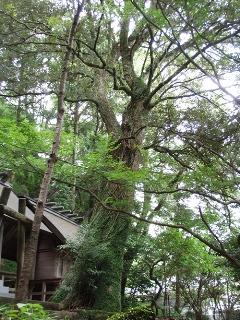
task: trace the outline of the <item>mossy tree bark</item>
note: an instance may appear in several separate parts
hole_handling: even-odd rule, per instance
[[[65,283],[67,287],[71,287],[71,291],[65,300],[66,305],[86,307],[107,311],[116,311],[121,310],[121,291],[123,268],[123,261],[131,220],[129,216],[119,212],[108,211],[99,204],[96,204],[90,222],[87,226],[87,231],[81,246],[79,253],[72,271]],[[119,161],[123,161],[128,168],[134,171],[138,170],[141,160],[139,148],[142,144],[144,135],[143,130],[145,125],[146,115],[143,99],[131,99],[124,113],[121,128],[117,127],[114,133],[115,137],[120,133],[116,148],[112,153],[113,158]],[[100,196],[104,203],[110,197],[120,210],[131,211],[133,207],[134,195],[132,188],[117,181],[108,181],[103,184]],[[114,119],[109,119],[109,123],[113,123]],[[105,100],[101,94],[102,101],[106,101]],[[113,128],[110,124],[109,127]]]
[[[108,311],[116,310],[120,310],[121,306],[121,282],[123,267],[123,257],[130,224],[130,218],[127,217],[120,213],[107,212],[98,207],[90,225],[91,229],[94,230],[94,234],[97,245],[102,243],[103,245],[102,257],[99,257],[96,268],[100,275],[96,281],[96,287],[94,290],[94,295],[93,308]],[[125,199],[130,196],[125,194],[126,191],[122,189],[122,186],[107,183],[105,189],[107,194],[111,196],[117,196],[118,200]]]
[[[121,310],[121,290],[123,267],[123,261],[131,220],[128,216],[123,214],[105,210],[99,203],[95,208],[79,253],[72,271],[69,275],[65,282],[65,289],[72,287],[65,300],[66,305],[86,307],[108,311],[117,311]],[[121,126],[117,120],[116,115],[112,107],[108,98],[108,76],[105,70],[97,68],[95,72],[95,85],[92,93],[98,111],[109,135],[112,136],[116,143],[116,149],[112,152],[112,156],[115,160],[123,162],[131,171],[138,171],[141,161],[141,155],[139,150],[143,143],[144,135],[144,130],[150,109],[148,106],[148,94],[149,88],[135,72],[133,65],[133,51],[128,44],[128,35],[130,18],[123,17],[121,25],[119,50],[122,60],[123,76],[128,87],[130,100],[123,111]],[[102,189],[102,197],[104,203],[109,196],[117,203],[123,203],[118,208],[126,211],[131,212],[134,196],[133,190],[129,190],[128,186],[117,182],[106,182]]]
[[[144,238],[148,232],[148,225],[140,221],[138,221],[134,227],[133,225],[130,231],[132,233],[137,233],[137,235],[134,241],[125,251],[123,264],[123,268],[121,284],[121,303],[124,308],[125,302],[125,293],[130,270],[134,261],[134,260],[138,254],[141,247],[143,243]],[[150,210],[151,206],[151,194],[147,193],[144,194],[142,213],[141,211],[141,216],[146,217],[148,214]],[[146,186],[144,183],[144,188],[145,190]],[[152,217],[148,217],[149,219]]]

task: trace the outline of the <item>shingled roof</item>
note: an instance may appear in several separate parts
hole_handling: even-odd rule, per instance
[[[71,238],[75,236],[78,230],[79,223],[81,220],[81,218],[76,216],[76,215],[67,210],[63,210],[63,208],[51,202],[52,203],[47,203],[44,209],[43,220],[42,219],[41,229],[47,232],[54,233],[61,241],[65,241],[67,238]],[[33,222],[35,207],[36,209],[37,200],[26,197],[27,201],[27,204],[25,216]],[[11,191],[7,204],[7,206],[16,211],[18,211],[19,198],[15,192]],[[0,195],[4,186],[9,186],[9,184],[0,182]]]

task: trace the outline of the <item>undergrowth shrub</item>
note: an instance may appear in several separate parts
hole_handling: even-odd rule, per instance
[[[132,308],[124,312],[115,313],[115,314],[107,318],[107,320],[151,320],[155,319],[155,315],[154,314],[151,310],[146,307],[139,306],[139,307]]]
[[[77,311],[79,318],[79,319],[84,320],[105,320],[110,317],[110,316],[114,314],[113,312],[106,312],[101,310],[91,309],[78,309]]]
[[[51,320],[55,319],[55,318],[51,316],[45,311],[41,305],[37,304],[33,304],[29,303],[25,304],[17,303],[16,307],[12,305],[4,305],[0,306],[0,319],[3,320],[12,320],[16,319],[21,320]]]

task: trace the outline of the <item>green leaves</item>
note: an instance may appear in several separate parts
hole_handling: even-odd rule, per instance
[[[123,183],[127,185],[133,185],[138,182],[143,181],[148,174],[148,169],[144,167],[137,171],[134,171],[128,168],[122,161],[114,159],[114,156],[112,155],[117,148],[114,142],[111,141],[111,139],[104,135],[98,137],[96,144],[96,148],[94,151],[90,151],[83,155],[82,160],[78,167],[79,167],[79,174],[89,176],[94,176],[95,181],[103,178],[109,181],[119,183]]]
[[[55,28],[59,27],[60,24],[62,24],[62,17],[60,16],[52,16],[48,18],[48,23],[50,27]]]
[[[151,21],[160,28],[164,27],[166,24],[167,23],[160,9],[158,9],[151,7],[153,8],[149,8],[146,12],[147,17],[148,16],[150,21]]]
[[[25,304],[21,303],[19,303],[18,302],[16,310],[11,306],[0,306],[0,310],[1,318],[3,320],[15,320],[13,319],[22,320],[53,320],[54,318],[49,315],[43,308],[41,305],[37,304],[33,304],[29,303]]]
[[[16,16],[17,14],[17,10],[16,6],[12,3],[5,2],[4,4],[3,2],[3,8],[7,13],[13,15],[11,16]]]
[[[0,170],[3,171],[9,169],[13,171],[14,175],[13,185],[16,192],[24,194],[29,194],[35,196],[35,191],[38,187],[39,179],[41,178],[42,170],[44,170],[47,152],[49,148],[52,135],[41,130],[40,128],[38,129],[26,119],[18,123],[11,117],[7,116],[0,119]]]
[[[154,315],[153,311],[148,308],[143,306],[138,306],[140,307],[131,308],[125,312],[117,313],[107,318],[107,320],[153,320],[155,317],[155,313]]]
[[[135,8],[131,2],[130,0],[126,0],[125,2],[124,0],[124,4],[123,15],[125,19],[129,19],[129,18],[133,17],[134,13],[136,13],[136,9]]]

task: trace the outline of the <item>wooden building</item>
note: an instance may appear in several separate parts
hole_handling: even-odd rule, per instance
[[[60,254],[58,247],[65,243],[66,239],[74,237],[77,232],[79,223],[81,219],[70,212],[52,202],[46,204],[42,221],[38,246],[35,269],[29,289],[29,299],[47,301],[52,295],[56,289],[64,275],[69,268],[72,262],[69,256]],[[0,296],[14,297],[14,290],[23,261],[24,256],[25,244],[30,232],[36,205],[36,201],[29,198],[19,198],[11,189],[9,185],[0,182]],[[8,272],[3,269],[3,259],[7,259],[7,261],[15,261],[17,266],[16,272]]]

